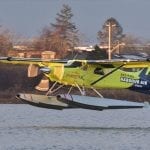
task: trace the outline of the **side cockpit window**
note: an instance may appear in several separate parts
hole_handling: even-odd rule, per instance
[[[102,68],[97,67],[94,71],[94,74],[103,75],[104,75],[104,70],[103,72]]]

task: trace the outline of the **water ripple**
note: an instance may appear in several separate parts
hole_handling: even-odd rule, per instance
[[[60,130],[119,130],[117,131],[122,130],[143,130],[150,131],[150,127],[102,127],[86,126],[34,126],[30,125],[32,126],[18,126],[10,127],[12,126],[8,127],[0,127],[0,130],[7,129],[36,129],[40,130],[45,129]]]

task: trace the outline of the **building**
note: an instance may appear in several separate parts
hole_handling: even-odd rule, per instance
[[[79,47],[74,47],[74,50],[83,51],[93,51],[94,49],[94,47],[92,46],[77,46]]]
[[[34,50],[9,50],[8,52],[8,56],[11,57],[16,57],[31,58],[38,58],[51,59],[55,59],[56,53],[52,51],[48,51]]]

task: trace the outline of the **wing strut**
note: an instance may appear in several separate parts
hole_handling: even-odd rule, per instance
[[[85,95],[85,91],[84,86],[82,90],[79,85],[76,83],[76,86],[79,90],[81,94],[81,95]]]
[[[123,64],[121,65],[110,72],[101,77],[97,80],[91,83],[91,85],[97,84],[96,83],[110,75],[125,65],[126,64]]]
[[[96,89],[92,87],[92,89],[96,94],[102,98],[104,98],[102,94],[99,93]]]
[[[48,90],[48,92],[46,93],[46,96],[47,96],[59,90],[60,88],[62,88],[64,85],[61,85],[56,88],[55,88],[55,86],[57,84],[57,82],[54,83],[51,88]],[[55,89],[54,88],[55,88]]]

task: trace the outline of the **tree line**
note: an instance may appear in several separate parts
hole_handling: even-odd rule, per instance
[[[31,41],[26,40],[28,41],[19,42],[14,34],[12,34],[10,30],[3,28],[5,27],[0,26],[0,55],[6,56],[8,52],[8,50],[13,49],[13,45],[16,44],[20,44],[20,43],[29,47],[29,49],[31,48],[35,50],[42,50],[55,51],[57,55],[55,56],[58,58],[63,57],[68,53],[68,49],[73,51],[75,46],[79,46],[82,43],[83,39],[81,38],[81,34],[76,25],[72,20],[72,19],[74,15],[70,6],[66,4],[64,4],[61,10],[56,15],[55,22],[50,24],[49,26],[43,27],[43,28],[40,34]],[[115,46],[119,43],[117,42],[121,43],[130,44],[137,43],[141,44],[142,43],[140,39],[131,35],[125,34],[123,33],[123,29],[119,22],[114,18],[112,17],[106,20],[102,26],[102,27],[97,33],[98,45],[108,45],[109,27],[110,25],[111,27],[111,44],[113,48]]]

